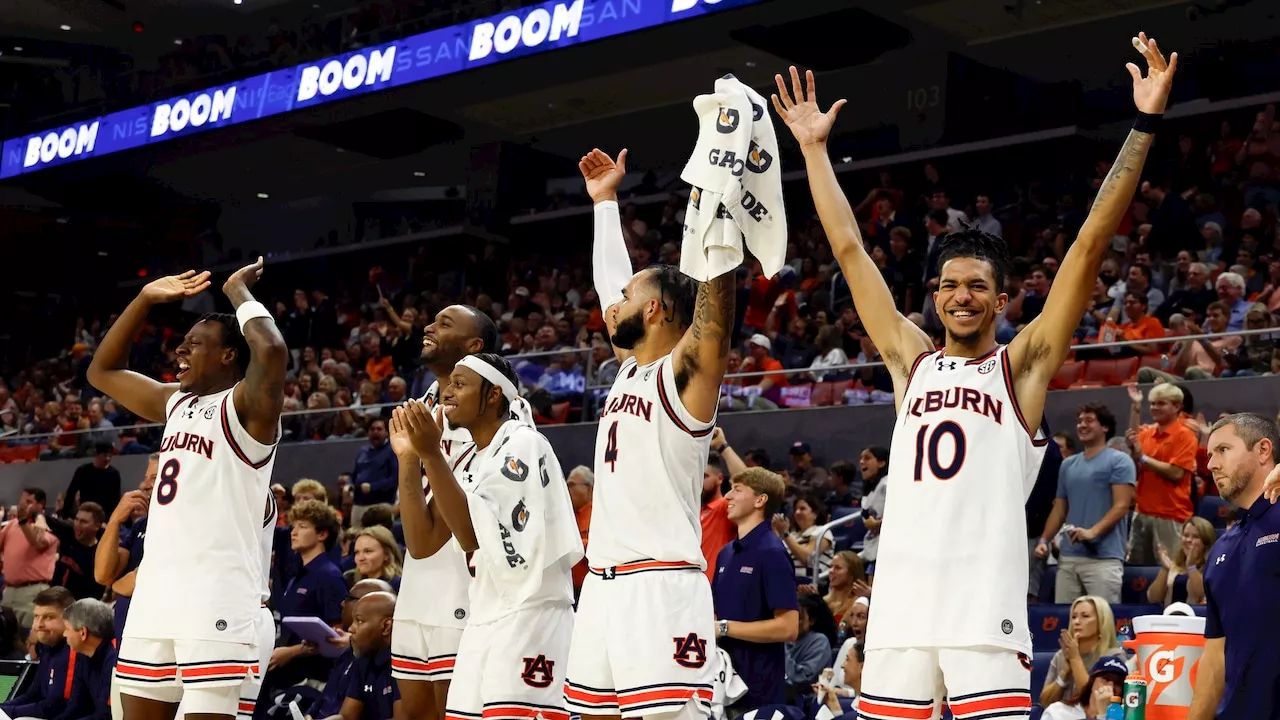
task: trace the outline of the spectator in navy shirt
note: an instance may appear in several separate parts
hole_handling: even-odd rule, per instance
[[[296,574],[289,580],[277,607],[281,617],[317,617],[330,626],[340,623],[342,614],[341,604],[347,593],[347,587],[328,550],[337,543],[341,528],[339,517],[333,508],[317,499],[295,503],[290,513],[292,549],[297,552],[301,564]],[[317,654],[316,646],[304,642],[291,630],[282,628],[279,646],[272,653],[264,691],[286,687],[308,679],[324,681],[333,663]],[[260,697],[259,706],[268,704]]]
[[[388,442],[386,421],[380,418],[372,418],[367,425],[368,445],[361,449],[357,457],[351,479],[354,490],[354,504],[351,519],[351,527],[359,527],[365,510],[372,505],[382,503],[395,504],[398,478],[398,461]]]
[[[351,645],[357,657],[340,714],[341,720],[389,720],[400,715],[397,707],[400,702],[398,687],[390,672],[392,626],[396,597],[390,593],[373,592],[356,601],[353,616]]]
[[[339,637],[332,640],[333,644],[345,646],[343,653],[337,658],[327,680],[319,703],[312,712],[313,718],[327,718],[340,714],[354,673],[355,654],[351,647],[352,638],[350,631],[354,623],[354,609],[356,602],[368,594],[376,592],[393,593],[391,586],[385,581],[378,579],[364,579],[354,584],[342,603],[342,627]]]
[[[74,674],[73,653],[64,638],[64,612],[76,600],[67,589],[54,586],[41,591],[34,599],[34,622],[32,628],[39,664],[33,681],[25,691],[8,702],[0,704],[0,709],[11,718],[31,717],[52,720],[63,712],[71,695],[72,685],[71,679]]]
[[[48,518],[51,530],[59,539],[59,557],[54,571],[52,585],[65,587],[78,599],[90,598],[101,599],[105,588],[95,580],[95,566],[96,548],[99,543],[99,533],[106,519],[104,510],[98,503],[90,501],[81,503],[71,524],[55,517]]]
[[[71,695],[64,710],[55,720],[111,720],[111,682],[117,655],[112,643],[114,619],[112,609],[97,599],[79,599],[64,612],[64,637],[76,659]]]
[[[152,454],[139,489],[125,493],[108,520],[96,547],[93,572],[96,582],[113,590],[116,596],[113,610],[115,617],[115,638],[121,637],[136,577],[136,571],[143,557],[143,543],[146,533],[148,504],[158,473],[158,454]]]
[[[1239,523],[1228,529],[1211,548],[1204,577],[1207,608],[1204,645],[1188,720],[1274,720],[1280,717],[1280,652],[1280,617],[1275,610],[1275,598],[1280,595],[1280,511],[1272,506],[1280,491],[1280,472],[1277,468],[1280,431],[1272,420],[1259,415],[1244,413],[1223,417],[1212,426],[1208,440],[1208,466],[1221,497],[1241,510]]]
[[[796,640],[799,628],[798,595],[791,560],[781,540],[772,532],[767,518],[771,518],[781,509],[786,487],[779,475],[758,467],[748,469],[732,477],[732,488],[726,496],[729,518],[737,527],[737,538],[719,551],[713,583],[713,596],[717,619],[717,644],[729,654],[735,669],[747,686],[747,692],[732,706],[736,712],[744,712],[767,705],[783,704],[786,695],[785,644]]]

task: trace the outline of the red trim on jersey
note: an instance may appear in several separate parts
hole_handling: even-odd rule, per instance
[[[996,354],[1002,346],[998,343],[994,348],[985,354],[976,358],[974,358],[966,362],[966,365],[971,365],[980,364]]]
[[[612,575],[631,574],[648,571],[661,570],[682,570],[691,569],[701,571],[696,564],[680,561],[671,562],[667,561],[644,560],[606,568],[589,567],[589,571],[594,574],[603,576],[612,571]]]
[[[588,706],[609,705],[617,706],[618,702],[618,695],[614,692],[589,690],[582,687],[573,685],[566,680],[563,693],[567,700]]]
[[[1017,399],[1009,354],[1007,350],[1001,354],[1001,361],[1002,375],[1009,399],[1019,423],[1027,433],[1032,443],[1037,447],[1046,445],[1050,441],[1048,437],[1037,439],[1036,433],[1028,424],[1023,414]]]
[[[243,700],[243,699],[238,702],[238,708],[239,712],[251,715],[253,714],[256,708],[256,700],[251,701]]]
[[[658,375],[657,387],[660,401],[667,415],[680,430],[694,437],[704,437],[714,431],[714,420],[705,429],[693,431],[680,419],[668,397],[662,377],[664,359],[656,368]]]
[[[64,688],[64,700],[69,700],[71,696],[76,660],[78,653],[74,651],[70,651],[66,673],[66,678]]]
[[[178,670],[176,664],[172,664],[158,667],[151,667],[140,665],[135,665],[125,660],[117,660],[116,670],[118,674],[148,679],[163,679],[177,676]]]
[[[425,662],[402,657],[393,656],[391,660],[391,667],[404,671],[431,673],[437,673],[453,670],[456,664],[456,656],[450,656]]]
[[[858,710],[860,715],[864,714],[871,716],[885,718],[900,718],[904,720],[929,720],[933,715],[933,705],[918,707],[907,707],[886,705],[871,701],[864,696],[858,699]]]
[[[482,711],[482,718],[535,718],[542,717],[548,720],[569,720],[570,713],[562,710],[554,710],[544,707],[522,706],[511,704],[499,704],[484,707]]]
[[[211,676],[219,676],[228,675],[233,676],[246,675],[251,672],[257,675],[258,665],[241,664],[226,664],[208,665],[196,667],[182,667],[181,674],[187,678],[205,678]]]
[[[910,367],[907,380],[909,385],[916,371],[925,358],[933,355],[937,353],[937,350],[922,353],[917,356]]]
[[[691,700],[702,700],[709,703],[712,699],[712,692],[710,688],[692,688],[685,686],[669,686],[633,691],[622,691],[618,693],[620,708],[625,709],[629,706],[634,706],[668,702],[687,702]]]
[[[474,444],[466,450],[457,460],[451,468],[456,471],[462,464],[475,449],[475,445]]]
[[[221,424],[224,435],[235,455],[245,463],[255,469],[260,469],[266,465],[274,455],[275,449],[273,446],[271,450],[262,460],[256,463],[250,460],[241,448],[235,439],[229,423],[227,412],[228,399],[232,397],[234,393],[228,393],[223,399],[221,403]]]
[[[193,393],[186,393],[177,401],[169,412],[167,416],[170,419],[181,405],[190,399],[199,397]]]

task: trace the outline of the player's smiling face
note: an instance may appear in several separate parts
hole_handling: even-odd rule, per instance
[[[455,363],[470,352],[479,351],[479,347],[469,348],[472,342],[478,341],[478,330],[475,319],[466,308],[456,305],[445,308],[438,313],[434,321],[425,328],[421,353],[421,360],[427,364],[449,361]]]
[[[208,386],[211,377],[221,373],[221,367],[230,351],[222,346],[222,329],[219,323],[212,321],[204,321],[195,324],[187,333],[176,351],[178,372],[176,377],[182,392],[199,392]]]
[[[483,392],[485,383],[482,377],[470,368],[460,366],[455,368],[441,394],[441,405],[444,415],[453,427],[470,428],[481,416],[484,409],[496,401],[491,396],[486,404]],[[501,390],[497,389],[496,393],[500,396]]]
[[[948,335],[948,341],[967,345],[976,343],[993,330],[996,317],[1004,310],[1009,298],[997,285],[994,269],[988,261],[973,257],[956,257],[947,261],[941,270],[938,287],[935,293],[935,307]]]

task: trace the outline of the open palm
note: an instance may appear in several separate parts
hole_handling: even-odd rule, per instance
[[[579,168],[586,182],[586,189],[593,202],[600,202],[617,199],[617,188],[627,173],[625,164],[628,150],[624,149],[619,152],[616,162],[607,154],[597,148],[580,159]]]
[[[142,294],[153,302],[162,303],[172,302],[198,294],[210,286],[209,279],[210,275],[209,271],[203,271],[197,274],[194,270],[189,270],[181,274],[159,278],[146,285],[143,289]]]
[[[1149,114],[1162,114],[1165,110],[1173,79],[1178,63],[1178,56],[1175,51],[1167,62],[1154,38],[1149,38],[1141,31],[1138,36],[1132,39],[1132,44],[1143,56],[1147,63],[1147,72],[1145,78],[1136,64],[1128,63],[1126,67],[1133,79],[1134,87],[1133,93],[1136,107],[1141,112]]]
[[[820,110],[816,97],[815,79],[812,70],[806,71],[806,82],[803,88],[796,67],[790,66],[791,89],[789,92],[781,75],[775,75],[778,93],[771,96],[775,110],[789,128],[801,146],[818,145],[826,142],[837,115],[847,101],[843,99],[837,100],[825,113]]]

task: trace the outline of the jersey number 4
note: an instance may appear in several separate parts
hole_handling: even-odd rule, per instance
[[[618,458],[618,445],[617,438],[618,422],[614,420],[608,431],[607,440],[603,458],[605,463],[609,463],[611,472],[616,471],[616,462]]]
[[[177,479],[180,471],[180,464],[177,459],[171,458],[162,467],[154,490],[156,494],[157,502],[161,505],[166,505],[174,500],[178,487]]]
[[[949,480],[957,475],[964,463],[966,454],[966,440],[963,430],[956,422],[944,421],[934,426],[924,425],[920,427],[915,443],[914,482],[923,482],[927,455],[928,471],[933,478],[944,481]],[[953,451],[949,462],[944,465],[940,457],[940,446],[942,438],[950,435],[953,447]]]

